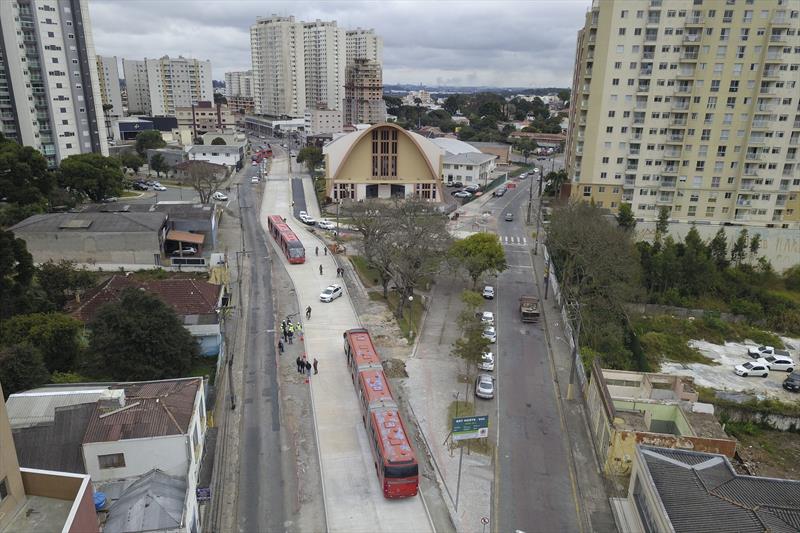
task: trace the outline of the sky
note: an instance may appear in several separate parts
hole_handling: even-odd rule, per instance
[[[88,0],[96,53],[130,59],[155,58],[165,55],[211,60],[214,79],[223,79],[226,71],[250,69],[249,29],[257,17],[293,15],[296,20],[335,20],[343,28],[373,28],[384,39],[383,66],[384,85],[401,83],[435,85],[512,87],[570,87],[577,34],[592,0],[508,0],[348,1],[326,0],[314,1],[188,0]]]

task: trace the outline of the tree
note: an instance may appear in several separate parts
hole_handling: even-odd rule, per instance
[[[478,282],[483,275],[489,273],[498,273],[504,271],[507,267],[504,250],[495,234],[485,233],[476,233],[464,239],[455,241],[450,248],[449,254],[462,269],[466,270],[473,282],[473,288],[477,287]]]
[[[387,109],[392,109],[399,108],[402,104],[402,99],[398,97],[388,95],[384,95],[383,98],[386,104]]]
[[[83,324],[71,316],[61,313],[36,313],[15,316],[2,322],[0,326],[0,344],[7,346],[29,343],[38,351],[46,367],[49,372],[70,370],[77,359],[81,349],[80,335],[83,329]]]
[[[313,174],[315,168],[321,164],[324,160],[324,156],[321,149],[315,146],[308,146],[303,148],[298,152],[297,159],[298,163],[305,163],[309,173]]]
[[[367,199],[362,202],[354,202],[343,207],[344,215],[351,219],[351,227],[361,234],[363,240],[364,258],[368,264],[378,272],[383,290],[384,299],[388,297],[388,285],[391,280],[392,274],[391,270],[393,257],[392,218],[390,213],[391,207],[384,202],[376,199]]]
[[[138,173],[139,169],[144,165],[145,159],[136,153],[132,151],[125,151],[120,157],[121,163],[123,167],[128,168],[134,171],[134,173]]]
[[[157,297],[146,292],[134,289],[128,289],[123,292],[119,301],[104,305],[90,324],[91,336],[89,349],[93,359],[94,372],[100,375],[109,374],[112,379],[133,381],[165,379],[186,375],[198,353],[198,346],[173,310]]]
[[[731,260],[734,264],[739,265],[745,260],[748,248],[748,233],[747,229],[742,229],[737,239],[734,243],[731,249]]]
[[[712,260],[707,247],[702,240],[696,228],[692,225],[684,240],[683,253],[680,257],[681,269],[681,289],[685,295],[698,296],[703,293],[706,287],[713,283],[715,270]]]
[[[61,310],[71,296],[91,288],[95,282],[94,275],[85,269],[77,269],[74,261],[61,259],[58,263],[50,260],[40,265],[36,271],[36,279],[39,286],[43,291],[47,299],[55,310]]]
[[[215,92],[213,96],[214,102],[214,104],[218,106],[223,104],[227,105],[227,98],[221,93]]]
[[[757,258],[756,257],[760,248],[761,242],[761,234],[754,234],[750,241],[749,250],[750,248],[750,255],[751,259]]]
[[[658,218],[656,224],[656,241],[660,241],[661,237],[668,232],[668,228],[670,213],[670,209],[664,205],[659,208]]]
[[[46,383],[50,377],[42,360],[41,354],[29,344],[25,343],[8,346],[0,346],[0,383],[2,383],[4,395],[7,397],[11,394],[38,387]]]
[[[636,220],[633,213],[632,208],[630,203],[621,203],[616,216],[617,224],[626,231],[631,231],[635,229],[636,224]]]
[[[211,141],[211,145],[226,145],[226,144],[225,140],[221,137],[216,137]]]
[[[15,237],[10,231],[0,230],[0,320],[22,312],[27,305],[27,295],[31,286],[35,270],[32,256],[27,250],[25,241]]]
[[[565,102],[569,101],[570,97],[570,90],[568,89],[563,89],[559,91],[558,91],[557,95],[559,99],[563,102]]]
[[[43,155],[32,147],[22,145],[0,134],[0,197],[3,201],[18,207],[31,206],[34,212],[43,212],[49,194],[55,186],[55,180],[53,174],[48,171],[48,164]]]
[[[720,228],[708,245],[708,251],[715,265],[718,270],[724,270],[728,265],[727,237],[724,228]]]
[[[210,202],[212,195],[218,191],[227,176],[224,167],[204,161],[189,161],[184,167],[183,172],[184,178],[182,181],[191,185],[198,194],[200,198],[200,203],[206,203]]]
[[[528,158],[538,147],[537,143],[531,139],[524,138],[517,140],[514,144],[514,149],[518,152],[523,156],[525,160],[526,165],[528,161]]]
[[[171,168],[162,154],[156,152],[150,159],[149,165],[150,169],[156,172],[158,178],[162,172],[167,173]]]
[[[476,317],[476,312],[482,303],[481,295],[471,291],[464,291],[461,296],[464,307],[457,319],[462,335],[453,345],[452,355],[463,359],[465,363],[465,370],[468,380],[473,376],[473,370],[481,360],[484,353],[488,350],[490,343],[482,334],[484,329],[480,319]]]
[[[100,201],[109,196],[121,194],[124,176],[118,159],[95,153],[86,153],[70,156],[62,161],[59,169],[61,181],[64,186],[80,192],[96,202]]]
[[[566,169],[559,169],[561,170],[549,172],[545,178],[546,186],[544,192],[546,196],[555,196],[560,192],[562,185],[568,181]]]
[[[159,130],[147,130],[137,134],[135,144],[135,150],[143,157],[148,149],[156,149],[165,147],[166,143],[163,139]]]

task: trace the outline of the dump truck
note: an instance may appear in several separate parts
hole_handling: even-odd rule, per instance
[[[531,296],[523,296],[519,298],[519,305],[520,315],[522,322],[537,322],[540,314],[539,309],[539,303],[538,298]]]

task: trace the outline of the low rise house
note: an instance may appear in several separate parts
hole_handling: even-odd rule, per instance
[[[163,157],[166,164],[173,168],[177,165],[187,160],[187,156],[183,149],[176,148],[161,148],[157,149],[148,149],[146,152],[146,157],[149,164],[155,154],[159,154]]]
[[[503,143],[479,142],[473,142],[475,141],[467,143],[479,150],[483,153],[497,156],[496,165],[508,165],[510,161],[511,151],[511,145]]]
[[[194,145],[187,147],[186,152],[189,160],[196,161],[205,161],[211,163],[225,166],[229,171],[241,168],[245,154],[245,144],[237,144],[235,145]]]
[[[466,185],[473,184],[485,186],[493,179],[493,173],[495,169],[496,155],[483,153],[477,148],[468,143],[452,138],[441,137],[430,139],[443,150],[442,176],[444,183],[460,182]]]
[[[185,477],[168,475],[157,468],[144,475],[136,478],[97,483],[97,489],[105,494],[109,505],[103,526],[105,533],[142,531],[153,532],[157,531],[172,532],[184,531],[188,533],[195,533],[197,524],[188,524],[186,515],[188,492],[188,485]],[[154,501],[157,508],[153,508]]]
[[[242,133],[238,133],[234,130],[228,130],[221,132],[208,132],[200,135],[204,145],[212,145],[212,141],[220,137],[225,143],[225,145],[233,145],[246,144],[247,142],[246,136]]]

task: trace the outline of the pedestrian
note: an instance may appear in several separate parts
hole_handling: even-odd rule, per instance
[[[322,277],[323,274],[323,266],[320,264],[319,268],[319,272]]]
[[[282,333],[284,330],[285,332],[286,326],[286,322],[287,321],[283,320],[280,325]]]
[[[328,252],[327,246],[325,246],[324,249],[324,255],[327,256],[327,252]]]
[[[293,344],[294,327],[290,324],[287,329],[288,342],[289,344]]]
[[[281,340],[279,338],[278,345],[279,354],[283,354],[284,352],[284,346]]]
[[[311,375],[312,364],[310,362],[306,361],[305,364],[306,373],[309,378]]]
[[[318,245],[316,248],[315,246],[315,253],[317,257],[318,255],[319,249]]]
[[[298,373],[301,373],[302,372],[301,367],[302,364],[304,368],[304,365],[299,355],[296,359],[296,369]]]
[[[288,329],[285,328],[282,333],[284,342],[288,342]]]
[[[318,361],[315,357],[313,361],[313,366],[314,374],[318,374]]]
[[[307,306],[306,311],[306,316],[307,320],[310,320],[311,314],[312,311],[311,306]]]

